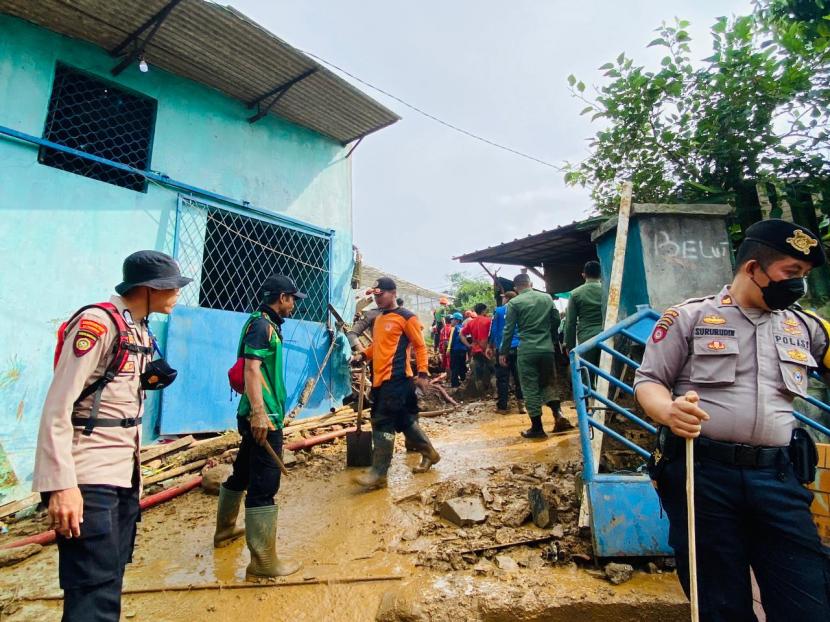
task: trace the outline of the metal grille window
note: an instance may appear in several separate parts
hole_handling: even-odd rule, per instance
[[[294,318],[325,323],[329,298],[330,240],[327,236],[303,231],[274,221],[247,216],[236,212],[182,197],[179,202],[175,253],[184,274],[196,277],[194,283],[181,290],[181,304],[192,306],[250,313],[259,303],[259,287],[266,277],[276,272],[290,276],[308,298],[297,303]]]
[[[92,76],[64,65],[57,64],[44,135],[44,139],[142,170],[148,170],[150,163],[151,146],[157,107],[156,100],[132,93]],[[146,179],[142,176],[42,146],[38,159],[43,164],[137,191],[146,191]]]

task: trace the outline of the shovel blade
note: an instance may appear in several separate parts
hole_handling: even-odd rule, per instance
[[[347,467],[368,467],[372,465],[372,455],[373,451],[372,436],[371,432],[366,430],[357,430],[346,435],[347,447]]]

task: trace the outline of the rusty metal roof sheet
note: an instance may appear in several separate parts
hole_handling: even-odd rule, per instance
[[[601,216],[591,218],[498,245],[475,251],[453,258],[463,263],[486,262],[500,264],[538,267],[548,263],[568,261],[583,257],[594,258],[596,251],[591,238],[591,232],[607,219]]]
[[[209,86],[247,104],[312,69],[317,70],[291,87],[273,106],[271,113],[313,130],[344,144],[385,127],[400,119],[396,114],[315,61],[232,8],[203,0],[182,0],[167,15],[145,49],[145,58],[151,65]],[[109,51],[114,49],[168,4],[168,0],[40,0],[0,0],[0,11],[16,16],[53,31],[92,43]]]

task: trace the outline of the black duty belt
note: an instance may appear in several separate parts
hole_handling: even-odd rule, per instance
[[[142,417],[134,418],[125,418],[117,419],[103,418],[94,418],[94,427],[113,427],[130,428],[135,427],[141,424]],[[88,417],[80,417],[72,416],[71,421],[73,426],[86,428],[90,420]]]
[[[754,446],[745,444],[717,441],[700,436],[696,441],[695,453],[696,457],[706,458],[713,461],[736,466],[754,468],[775,466],[782,453],[789,460],[788,446],[778,447]]]

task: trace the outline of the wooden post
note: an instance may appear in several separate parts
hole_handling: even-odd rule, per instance
[[[607,330],[617,323],[619,311],[622,280],[623,276],[632,199],[633,187],[632,183],[628,181],[623,183],[616,233],[612,267],[608,292],[608,297],[603,330]],[[598,470],[603,439],[603,433],[594,427],[591,446],[592,448],[594,471]],[[583,493],[579,519],[579,526],[589,526],[588,495]],[[610,374],[613,359],[609,353],[601,351],[600,368],[605,372]],[[607,380],[597,376],[596,391],[603,396],[608,396],[609,384]],[[605,424],[605,410],[595,410],[592,417],[601,424]],[[592,401],[591,405],[595,405],[596,401]]]

